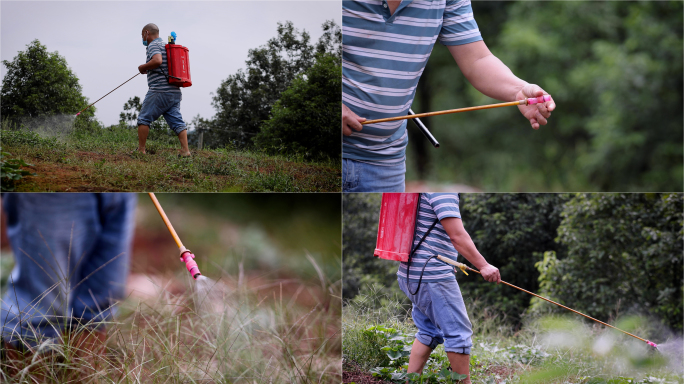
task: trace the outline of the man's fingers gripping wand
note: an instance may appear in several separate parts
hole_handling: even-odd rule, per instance
[[[154,193],[149,193],[149,197],[150,197],[157,210],[180,250],[180,260],[185,263],[188,271],[195,280],[201,275],[197,263],[193,260],[196,256],[184,247],[176,232],[170,222],[163,209],[159,203]]]
[[[528,105],[532,105],[549,101],[551,100],[551,95],[545,95],[535,98],[527,98],[522,100],[502,103],[471,107],[424,113],[402,116],[365,121],[361,123],[362,125],[401,120],[410,119],[456,113],[479,110],[497,108],[511,106]]]
[[[622,330],[606,323],[596,319],[577,311],[551,300],[543,297],[531,292],[511,284],[502,280],[501,283],[509,286],[529,294],[580,315],[611,328],[615,329],[628,335],[640,340],[657,349],[657,344],[639,337],[628,332]],[[463,273],[467,274],[466,270],[474,272],[480,274],[480,272],[463,264],[437,254],[438,259],[444,262],[452,265],[460,269]]]

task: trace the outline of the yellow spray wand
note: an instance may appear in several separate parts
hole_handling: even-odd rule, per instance
[[[617,330],[635,338],[645,342],[649,345],[657,349],[657,344],[615,327],[611,325],[596,319],[558,303],[516,286],[502,280],[501,283],[509,286],[534,296],[563,308],[606,326]],[[478,270],[471,268],[464,264],[439,255],[436,255],[438,259],[444,262],[452,265],[460,269],[464,274],[468,275],[466,270],[481,274]]]

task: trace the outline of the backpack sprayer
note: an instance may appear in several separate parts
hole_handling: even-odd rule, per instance
[[[407,262],[407,276],[411,263],[411,257],[439,220],[436,220],[419,241],[415,247],[413,247],[420,197],[420,193],[383,193],[381,207],[376,246],[374,256],[384,259]],[[504,284],[556,305],[567,310],[614,329],[647,343],[651,347],[658,348],[657,344],[639,337],[558,303],[504,281],[500,282]],[[425,268],[430,260],[434,258],[458,268],[466,275],[468,270],[480,274],[480,272],[454,260],[440,255],[433,255],[425,263],[415,292],[409,292],[415,295],[419,290]]]
[[[189,63],[189,49],[180,45],[175,44],[177,34],[172,31],[168,39],[169,43],[165,45],[167,59],[168,75],[161,70],[157,71],[152,70],[148,72],[153,72],[160,73],[166,77],[169,84],[175,85],[179,87],[190,87],[192,84]],[[120,85],[76,114],[78,116],[95,104],[140,74],[138,73]]]
[[[166,226],[179,248],[180,254],[180,260],[185,263],[188,271],[196,281],[201,275],[201,273],[196,262],[194,261],[195,255],[189,250],[184,247],[176,232],[158,201],[154,193],[149,193],[149,196],[155,206]]]
[[[535,98],[526,98],[522,100],[510,102],[463,108],[416,114],[409,108],[409,115],[365,121],[361,123],[363,125],[401,120],[412,119],[421,131],[435,148],[439,148],[439,144],[435,138],[420,120],[419,117],[427,117],[448,114],[479,110],[497,108],[511,106],[528,105],[532,105],[549,101],[551,100],[551,95],[545,95]]]

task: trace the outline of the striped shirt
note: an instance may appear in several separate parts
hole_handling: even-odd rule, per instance
[[[375,119],[406,115],[414,99],[416,87],[437,39],[444,45],[460,45],[482,40],[479,30],[473,16],[470,0],[403,0],[392,16],[385,0],[343,0],[343,103],[359,116],[369,119]],[[365,125],[361,131],[352,131],[352,135],[343,137],[343,158],[352,159],[379,165],[393,165],[404,161],[407,143],[406,120]]]
[[[162,62],[161,66],[151,71],[147,71],[147,78],[149,90],[160,92],[181,92],[179,87],[168,83],[166,76],[164,74],[168,75],[167,55],[166,54],[165,44],[161,38],[157,38],[147,45],[147,57],[146,62],[149,62],[155,54],[161,54],[162,58]],[[160,69],[164,73],[160,73]]]
[[[426,232],[435,221],[452,217],[461,218],[459,207],[459,195],[452,193],[423,193],[421,195],[413,246],[417,245]],[[454,247],[448,235],[440,222],[438,222],[412,256],[410,270],[410,281],[418,281],[426,260],[430,257],[438,254],[457,261],[458,253]],[[423,276],[423,282],[434,282],[454,280],[453,267],[435,258],[431,260],[426,267]],[[397,274],[401,278],[406,279],[407,262],[401,262]]]

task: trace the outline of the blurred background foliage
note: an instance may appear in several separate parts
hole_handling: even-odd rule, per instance
[[[461,194],[461,210],[464,226],[487,261],[500,269],[503,279],[517,286],[559,301],[563,304],[602,320],[612,320],[623,315],[646,315],[677,332],[682,333],[682,295],[684,284],[682,259],[684,235],[682,216],[684,196],[680,194]],[[345,300],[353,300],[359,293],[368,294],[369,290],[383,290],[387,297],[395,297],[399,290],[396,281],[397,262],[374,258],[381,194],[345,194],[343,204],[343,266],[344,270],[343,293]],[[506,286],[487,283],[477,275],[457,273],[456,277],[465,297],[479,302],[478,308],[516,328],[521,326],[528,316],[564,310]]]
[[[410,137],[407,180],[422,180],[443,184],[465,184],[487,191],[681,191],[683,187],[683,114],[682,21],[683,3],[679,1],[647,2],[532,2],[476,1],[471,5],[486,44],[519,78],[541,86],[554,97],[558,107],[547,125],[535,132],[514,107],[427,118],[424,122],[442,144],[436,151],[414,127],[409,127]],[[479,93],[463,77],[447,49],[437,46],[430,58],[418,88],[413,108],[417,113],[493,103],[497,102]]]
[[[202,271],[211,277],[211,271],[222,270],[233,276],[240,270],[247,272],[254,270],[271,278],[283,278],[292,277],[318,280],[317,270],[307,257],[311,256],[329,279],[336,281],[341,278],[340,267],[341,200],[339,195],[331,194],[199,194],[156,194],[185,246],[192,250]],[[146,194],[140,194],[139,199],[139,215],[137,231],[153,231],[164,244],[174,248],[175,244]],[[177,249],[163,256],[174,268],[183,269],[183,264],[177,261]]]
[[[196,255],[196,260],[203,274],[211,278],[216,278],[225,274],[236,277],[241,274],[262,279],[299,279],[310,282],[320,282],[318,268],[329,282],[338,282],[341,278],[340,242],[341,224],[341,197],[336,194],[215,194],[192,193],[182,194],[158,193],[157,197],[184,245]],[[178,249],[147,194],[139,194],[136,215],[136,225],[131,260],[131,272],[152,275],[186,276],[185,265],[179,261]],[[13,259],[3,225],[0,262],[0,283],[3,287],[13,265]]]

